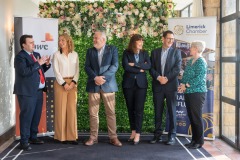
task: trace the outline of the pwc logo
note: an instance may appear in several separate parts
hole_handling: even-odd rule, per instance
[[[42,44],[37,44],[35,45],[35,49],[40,50],[48,50],[48,44],[44,44],[46,43]],[[40,41],[42,42],[45,42],[54,41],[53,37],[50,33],[46,32],[48,33],[45,33],[45,40]]]
[[[47,32],[46,34],[45,32],[45,40],[43,40],[40,42],[52,41],[54,40],[52,35],[51,34]]]

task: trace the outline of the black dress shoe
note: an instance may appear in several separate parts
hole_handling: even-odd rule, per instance
[[[183,145],[187,147],[188,147],[194,144],[196,142],[192,141],[189,143]]]
[[[68,141],[61,141],[62,144],[68,144]]]
[[[78,145],[78,141],[69,141],[70,144],[74,145]]]
[[[154,136],[152,140],[150,142],[151,144],[155,144],[157,142],[162,142],[162,138],[161,135],[157,135],[159,136]]]
[[[41,140],[37,138],[35,139],[29,139],[29,143],[32,144],[44,144],[44,141]]]
[[[190,146],[187,147],[191,149],[196,149],[201,148],[203,144],[199,144],[195,143]]]
[[[25,144],[20,144],[20,147],[19,148],[25,151],[28,151],[32,149],[29,144],[30,143],[23,143]]]
[[[168,141],[165,142],[166,145],[174,145],[175,143],[175,138],[169,138]]]

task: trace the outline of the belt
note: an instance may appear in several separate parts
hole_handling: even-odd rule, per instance
[[[73,77],[63,77],[63,79],[73,79]]]

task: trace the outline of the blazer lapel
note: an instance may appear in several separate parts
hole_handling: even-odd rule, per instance
[[[95,64],[98,64],[97,66],[99,67],[98,56],[98,52],[96,48],[94,48],[93,53],[93,57],[92,57],[95,62]]]

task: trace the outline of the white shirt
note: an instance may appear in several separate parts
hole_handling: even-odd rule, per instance
[[[67,77],[73,77],[73,79],[76,83],[78,81],[79,75],[79,61],[78,54],[74,51],[68,54],[68,56],[63,53],[61,55],[60,51],[56,51],[58,52],[54,53],[53,60],[53,68],[56,79],[59,84],[61,85],[66,81],[62,78]]]
[[[162,48],[161,57],[161,66],[162,72],[162,76],[164,76],[164,71],[167,57],[169,48],[165,49]]]

